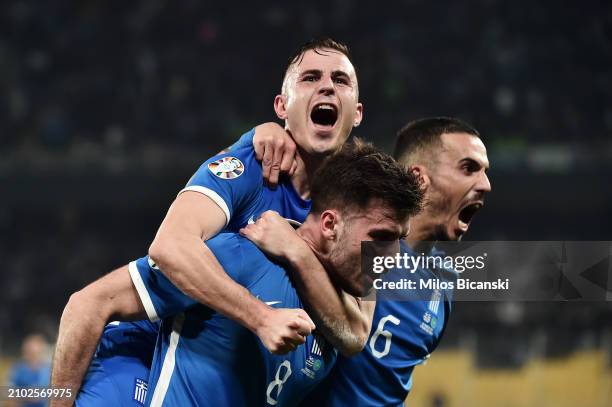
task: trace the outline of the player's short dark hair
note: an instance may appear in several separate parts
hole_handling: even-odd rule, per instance
[[[413,164],[414,157],[419,153],[434,147],[441,146],[441,135],[452,133],[466,133],[480,138],[479,132],[473,127],[467,123],[459,119],[450,117],[431,117],[412,121],[403,127],[397,134],[397,138],[394,153],[395,159],[406,164]]]
[[[328,209],[344,210],[346,208],[366,209],[373,201],[378,199],[386,206],[395,211],[398,221],[404,221],[409,216],[416,214],[421,208],[423,196],[418,180],[407,168],[396,161],[389,155],[382,152],[372,145],[355,138],[329,157],[315,174],[311,187],[312,211],[319,214]]]
[[[323,49],[331,49],[343,54],[348,58],[351,63],[353,63],[349,50],[347,45],[341,42],[328,37],[312,39],[298,48],[289,58],[286,71],[294,64],[300,62],[307,51],[311,50],[315,51]]]

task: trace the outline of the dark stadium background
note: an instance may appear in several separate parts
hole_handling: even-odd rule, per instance
[[[298,45],[314,36],[330,35],[348,43],[355,59],[365,111],[364,124],[353,132],[390,151],[396,131],[409,120],[432,115],[453,115],[469,121],[480,130],[489,152],[493,190],[467,235],[470,240],[612,240],[612,8],[603,2],[513,2],[497,0],[458,2],[374,2],[330,1],[249,3],[186,1],[3,1],[0,13],[0,201],[0,352],[5,366],[18,356],[20,340],[30,332],[42,332],[53,342],[61,312],[69,294],[112,269],[144,254],[172,199],[200,163],[258,123],[274,120],[272,101],[278,91],[288,56]],[[460,386],[450,390],[426,374],[429,365],[416,370],[413,405],[602,405],[612,405],[612,307],[609,302],[549,303],[458,303],[445,338],[429,364],[433,370],[437,356],[450,364],[441,374]],[[451,359],[467,355],[472,364],[469,372]],[[586,381],[590,399],[580,393],[582,384],[569,384],[574,380]],[[546,374],[550,363],[560,363],[559,372]]]

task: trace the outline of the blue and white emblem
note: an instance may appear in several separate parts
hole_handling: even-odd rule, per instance
[[[146,399],[147,393],[148,384],[145,380],[137,378],[136,377],[134,387],[133,400],[134,400],[142,405],[144,405]]]

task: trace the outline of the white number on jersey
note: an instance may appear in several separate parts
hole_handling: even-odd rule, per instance
[[[276,393],[277,399],[280,394],[282,390],[284,384],[288,379],[292,373],[290,361],[286,359],[279,367],[276,372],[274,380],[269,383],[266,393],[267,397],[267,403],[271,405],[277,405],[277,400],[271,397],[275,387],[279,387]],[[284,366],[286,369],[282,379],[280,378],[281,370]]]
[[[388,321],[397,326],[400,324],[400,320],[392,315],[390,314],[385,317],[380,319],[378,324],[377,329],[372,335],[370,339],[369,344],[373,355],[377,358],[381,358],[385,356],[389,353],[391,344],[392,334],[390,331],[384,330],[384,324]],[[377,340],[380,335],[384,336],[385,340],[384,349],[381,351],[376,350],[375,346]]]

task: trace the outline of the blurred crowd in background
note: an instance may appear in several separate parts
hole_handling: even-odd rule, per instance
[[[475,217],[469,240],[560,240],[565,239],[612,240],[612,187],[612,10],[609,5],[546,1],[524,4],[494,0],[459,3],[409,1],[400,3],[333,1],[247,3],[153,0],[128,2],[7,0],[0,11],[0,246],[2,293],[0,297],[0,355],[17,356],[21,339],[30,332],[41,332],[53,342],[62,308],[71,293],[103,274],[144,254],[173,197],[201,163],[258,123],[275,120],[271,103],[280,86],[288,57],[303,41],[326,34],[348,43],[357,68],[365,113],[363,125],[353,132],[390,151],[396,131],[411,119],[435,115],[455,115],[478,127],[489,150],[493,190],[485,208]],[[555,356],[585,348],[612,348],[612,307],[607,303],[550,303],[457,303],[443,346],[477,349],[481,366],[519,366],[534,355]]]
[[[90,143],[106,154],[125,149],[134,154],[156,142],[170,148],[206,149],[211,140],[230,142],[241,131],[257,122],[273,119],[272,98],[279,88],[288,55],[305,40],[324,33],[346,41],[353,52],[360,79],[361,96],[367,108],[362,134],[387,146],[397,128],[410,118],[444,113],[457,115],[477,124],[493,145],[523,151],[528,145],[552,143],[573,148],[609,147],[612,128],[612,95],[610,26],[612,18],[609,6],[568,2],[543,1],[521,6],[498,0],[477,0],[468,5],[407,1],[383,7],[376,3],[341,0],[289,4],[277,1],[236,5],[192,0],[174,2],[161,0],[111,3],[96,1],[57,1],[50,3],[15,0],[5,2],[0,19],[0,79],[4,96],[0,113],[3,152],[19,152],[29,155],[36,149],[66,153]]]

